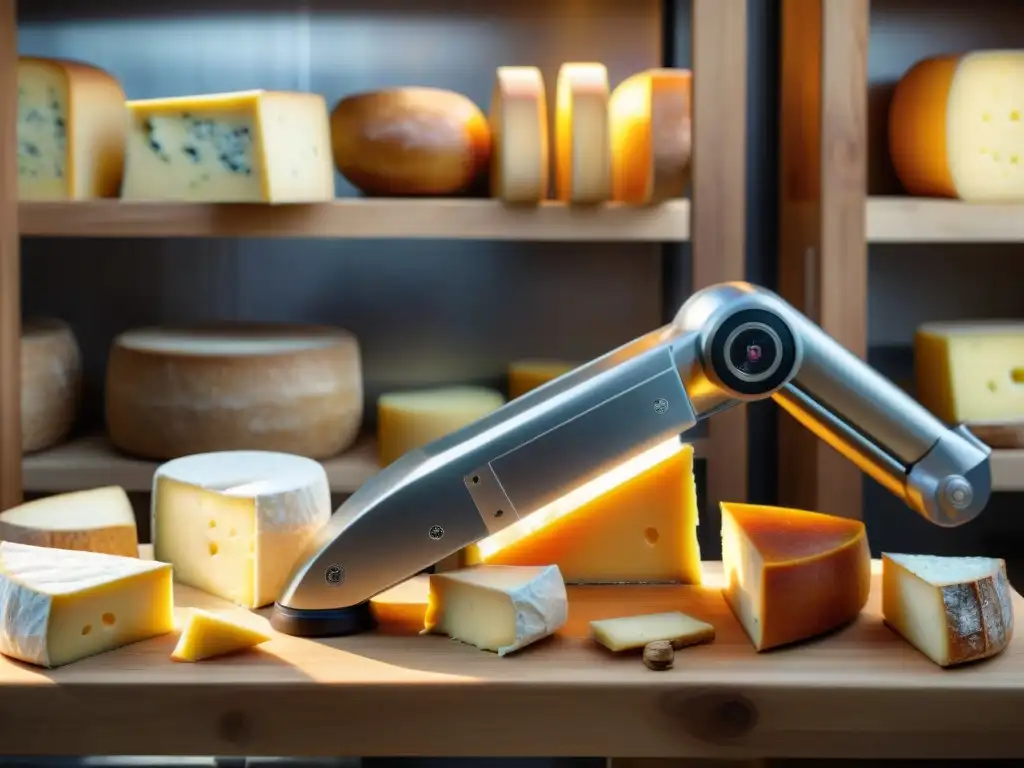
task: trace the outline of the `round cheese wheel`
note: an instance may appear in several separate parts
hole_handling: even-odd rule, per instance
[[[53,446],[67,437],[75,422],[81,397],[82,365],[80,350],[71,328],[60,320],[46,318],[26,321],[23,325],[21,339],[21,396],[22,448],[24,452],[38,451]]]
[[[331,129],[334,160],[339,172],[365,194],[392,196],[421,195],[451,195],[466,191],[489,165],[491,146],[490,130],[486,117],[470,99],[458,93],[434,88],[408,87],[360,94],[341,99],[331,114]]]
[[[341,329],[317,326],[236,324],[215,327],[184,329],[149,328],[129,331],[114,339],[109,357],[106,387],[106,418],[110,441],[125,452],[153,459],[170,459],[192,454],[231,450],[267,450],[325,459],[351,446],[361,425],[363,402],[360,350],[355,336]]]

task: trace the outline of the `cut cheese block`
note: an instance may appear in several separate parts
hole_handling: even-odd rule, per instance
[[[378,403],[378,441],[380,461],[384,467],[406,453],[428,444],[472,423],[502,406],[505,401],[500,392],[480,387],[448,387],[427,390],[387,393],[380,396]]]
[[[82,376],[82,360],[79,346],[70,327],[56,319],[27,320],[22,326],[21,339],[21,415],[22,449],[26,453],[51,447],[65,439],[71,431],[78,413],[81,398]]]
[[[172,563],[176,581],[224,598],[246,608],[257,608],[274,602],[285,585],[297,558],[307,543],[331,518],[331,497],[326,473],[319,463],[302,457],[262,451],[236,451],[189,456],[160,465],[155,474],[152,501],[152,533],[155,558]]]
[[[465,564],[539,565],[556,564],[568,583],[629,583],[646,582],[701,583],[700,551],[697,537],[698,509],[693,469],[693,447],[674,440],[645,453],[502,530],[465,549]]]
[[[612,198],[617,201],[638,205],[658,203],[668,199],[682,197],[689,182],[692,144],[692,75],[689,70],[663,68],[648,70],[629,77],[616,87],[610,98],[609,111],[612,172]]]
[[[464,95],[443,89],[423,87],[403,87],[359,94],[344,98],[335,107],[330,118],[334,162],[342,175],[359,190],[369,195],[452,195],[467,191],[488,166],[491,150],[491,137],[487,119],[476,105]]]
[[[126,557],[139,557],[139,544],[134,510],[124,489],[116,485],[46,497],[0,512],[0,540],[57,549],[86,551]]]
[[[178,642],[171,655],[172,660],[184,662],[193,662],[224,655],[252,648],[271,639],[269,635],[225,616],[194,608],[190,610]]]
[[[910,195],[953,197],[975,202],[1024,201],[1024,51],[979,51],[972,53],[929,58],[914,65],[899,82],[894,92],[889,114],[889,150],[898,177]]]
[[[172,632],[174,628],[172,571],[169,564],[97,553],[38,547],[3,541],[0,545],[0,654],[42,667],[55,667],[142,640]]]
[[[256,91],[131,101],[127,103],[130,115],[122,195],[123,199],[159,201],[301,203],[329,201],[334,198],[334,174],[330,153],[330,129],[325,102],[320,95],[309,93]]]
[[[563,202],[586,204],[600,203],[609,199],[611,188],[611,171],[609,125],[609,89],[607,69],[602,63],[566,63],[559,70],[556,93],[555,173],[556,179],[556,197]]]
[[[882,607],[884,620],[890,627],[935,663],[947,667],[989,657],[1002,652],[1012,640],[1014,619],[1011,588],[1007,578],[1004,560],[979,557],[946,557],[882,553]]]
[[[56,59],[20,57],[16,74],[18,83],[17,118],[18,197],[23,201],[82,200],[118,196],[121,187],[124,159],[127,115],[123,90],[115,78],[101,69],[85,63]]]
[[[652,641],[669,641],[675,649],[712,641],[715,637],[715,630],[712,625],[679,612],[658,613],[599,620],[590,622],[591,637],[597,642],[612,651],[617,652],[642,648]]]
[[[914,339],[914,360],[917,397],[922,404],[947,423],[979,421],[998,421],[1024,418],[1024,322],[1004,321],[975,321],[924,324],[917,329]]]
[[[508,371],[508,384],[509,398],[513,399],[523,394],[563,375],[576,368],[577,364],[562,361],[548,360],[522,360],[511,362]]]
[[[379,631],[400,633],[419,632],[423,630],[429,592],[429,575],[423,574],[413,577],[371,598],[370,605]]]
[[[349,447],[357,436],[363,413],[363,390],[359,344],[349,332],[335,328],[311,326],[234,324],[208,328],[176,329],[150,328],[125,332],[114,340],[109,356],[106,389],[106,418],[110,441],[123,451],[152,459],[169,459],[192,454],[226,450],[262,450],[292,453],[318,459],[328,458]]]
[[[760,651],[808,639],[837,628],[854,620],[867,602],[870,586],[870,553],[864,524],[859,521],[819,513],[783,508],[722,502],[722,561],[728,583],[723,591],[726,601],[756,649]]]
[[[558,566],[529,567],[484,566],[429,575],[429,600],[425,618],[424,633],[439,633],[482,649],[504,656],[555,633],[566,623],[568,614],[567,592]]]
[[[497,69],[489,116],[493,147],[490,181],[492,197],[511,203],[533,204],[545,199],[548,193],[550,159],[546,91],[542,73],[537,67],[501,67]]]

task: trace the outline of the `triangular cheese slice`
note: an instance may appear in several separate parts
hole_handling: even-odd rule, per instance
[[[223,655],[251,648],[271,639],[269,635],[221,615],[193,608],[190,612],[179,640],[170,657],[177,661],[192,662]]]

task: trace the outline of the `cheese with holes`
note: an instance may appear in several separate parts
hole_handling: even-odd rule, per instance
[[[947,557],[882,553],[882,612],[886,624],[939,666],[948,667],[993,656],[1003,651],[1012,639],[1014,621],[1011,590],[1003,560],[983,557]]]
[[[978,51],[969,54],[933,57],[916,63],[896,85],[889,113],[889,149],[896,173],[903,186],[911,195],[953,197],[973,202],[1007,202],[1024,200],[1024,51]]]
[[[378,401],[378,439],[379,455],[382,466],[388,465],[406,453],[450,434],[476,421],[504,405],[504,398],[499,392],[487,388],[466,386],[437,388],[426,390],[386,393],[381,395]]]
[[[700,550],[697,538],[698,508],[693,470],[693,446],[672,441],[637,457],[560,499],[464,550],[464,563],[469,565],[481,563],[509,565],[557,565],[568,583],[619,583],[668,582],[690,584],[701,584]]]
[[[45,497],[0,512],[0,540],[42,547],[93,552],[128,557],[139,557],[139,544],[134,510],[124,489],[117,485]]]
[[[949,423],[1024,419],[1024,322],[1006,321],[968,321],[924,324],[917,329],[914,339],[914,359],[917,399],[941,419]]]
[[[493,145],[490,180],[492,197],[511,203],[536,204],[547,197],[549,185],[549,130],[545,83],[541,72],[537,67],[523,66],[519,67],[505,66],[497,69],[489,115],[489,119]]]
[[[17,76],[18,87],[16,124],[19,201],[83,200],[118,196],[121,187],[124,159],[127,115],[123,90],[115,78],[103,70],[85,63],[59,59],[23,57],[18,59]]]
[[[3,541],[0,545],[0,653],[21,661],[44,667],[58,667],[80,659],[174,631],[174,604],[171,566],[164,563],[97,553],[38,547]]]
[[[82,360],[79,345],[70,327],[57,319],[42,318],[23,322],[21,337],[21,416],[22,450],[27,453],[51,447],[65,439],[73,428],[80,404],[82,384]]]
[[[513,399],[523,394],[563,375],[576,368],[577,364],[562,361],[550,360],[520,360],[511,363],[508,370],[508,388],[509,398]]]
[[[590,633],[594,641],[614,652],[618,652],[642,648],[652,641],[669,641],[676,650],[686,647],[712,641],[715,637],[715,630],[712,625],[680,612],[657,613],[598,620],[590,622]]]
[[[566,63],[560,68],[556,89],[555,143],[556,197],[563,202],[586,204],[593,204],[608,201],[611,191],[611,169],[608,107],[609,103],[609,89],[607,69],[602,63]]]
[[[298,456],[264,451],[233,451],[189,456],[160,465],[154,477],[151,527],[155,558],[174,564],[175,580],[251,609],[273,603],[285,585],[297,558],[311,538],[329,521],[332,511],[327,474],[318,462]]]
[[[171,654],[172,660],[184,662],[193,662],[234,653],[252,648],[271,639],[270,635],[226,616],[199,609],[191,608],[177,644]]]
[[[306,203],[329,201],[334,198],[334,171],[331,161],[330,129],[325,101],[320,95],[310,93],[258,91],[128,101],[129,118],[122,197],[127,200],[148,201]]]
[[[268,450],[324,459],[350,447],[357,437],[363,414],[363,388],[360,351],[356,337],[338,328],[281,324],[263,325],[238,323],[206,328],[149,328],[125,332],[115,339],[109,354],[106,387],[106,420],[110,441],[125,452],[153,459],[170,459],[191,454],[227,450]]]
[[[551,635],[566,624],[568,613],[568,602],[565,584],[556,565],[529,567],[483,566],[430,575],[428,604],[425,617],[424,633],[439,633],[482,649],[504,656]]]
[[[870,552],[864,524],[860,521],[814,512],[783,508],[722,502],[722,552],[726,583],[723,591],[726,601],[756,649],[760,651],[808,639],[835,629],[855,619],[867,602],[870,586]]]
[[[418,632],[423,630],[429,592],[429,575],[423,574],[413,577],[377,595],[370,600],[371,609],[379,631],[399,633]]]

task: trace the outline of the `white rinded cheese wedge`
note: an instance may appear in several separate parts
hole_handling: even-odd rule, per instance
[[[493,147],[491,158],[491,196],[509,203],[536,204],[547,197],[549,184],[549,145],[546,91],[542,73],[537,67],[501,67],[497,69],[489,116]]]
[[[1013,633],[1012,590],[1008,581],[1003,560],[983,557],[948,557],[883,553],[882,600],[883,618],[892,629],[939,666],[946,667],[986,658],[1002,652],[1010,643]]]
[[[667,612],[591,621],[590,626],[591,636],[596,642],[615,652],[642,648],[653,641],[670,641],[675,649],[679,649],[688,646],[708,642],[715,638],[715,630],[713,626],[680,612]]]
[[[189,611],[184,628],[171,657],[174,661],[193,662],[237,652],[254,647],[271,639],[269,635],[224,616],[194,608]]]
[[[424,633],[439,633],[501,656],[507,655],[556,632],[566,623],[568,612],[567,594],[564,582],[557,566],[485,566],[431,574]]]
[[[48,448],[62,441],[70,432],[77,416],[81,394],[82,364],[80,349],[71,328],[60,320],[44,318],[23,322],[21,336],[21,410],[22,451],[27,453]]]
[[[152,532],[155,558],[174,564],[174,576],[177,581],[229,600],[245,608],[256,608],[275,602],[304,546],[331,518],[331,499],[327,476],[321,464],[299,456],[261,451],[237,451],[194,455],[165,463],[157,469],[154,479],[152,509]]]
[[[85,551],[127,557],[138,557],[139,549],[136,521],[133,508],[124,489],[116,485],[46,497],[11,508],[0,513],[0,540],[56,549]]]
[[[63,550],[4,542],[0,546],[0,653],[25,662],[45,667],[55,667],[142,640],[172,632],[174,628],[172,571],[170,564],[89,552]]]
[[[556,92],[556,197],[563,202],[586,204],[593,204],[608,201],[611,191],[611,167],[608,105],[609,101],[609,89],[607,69],[602,63],[566,63],[559,70]]]

